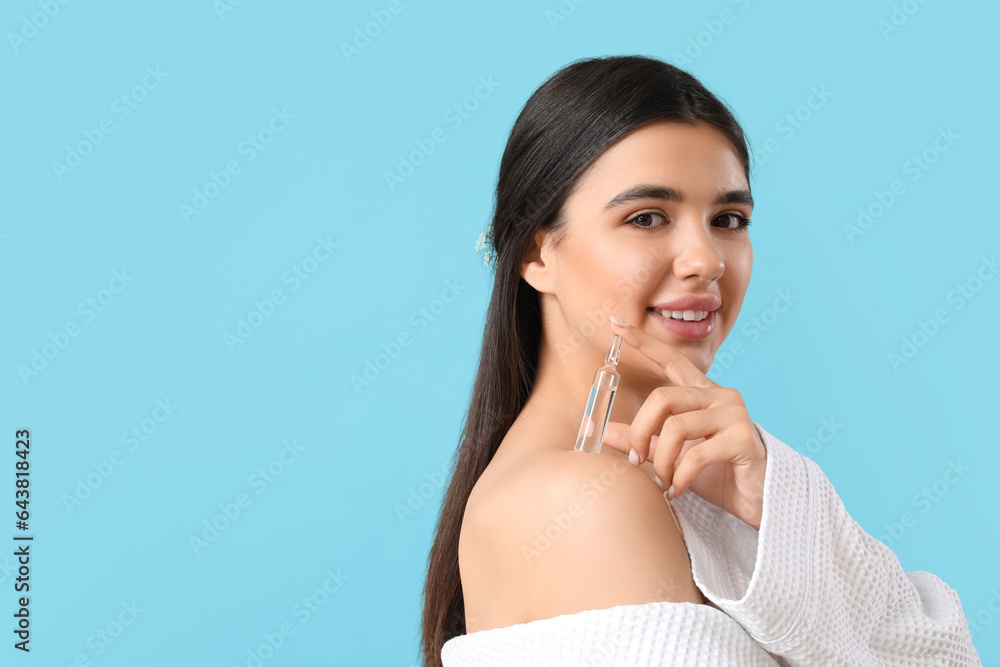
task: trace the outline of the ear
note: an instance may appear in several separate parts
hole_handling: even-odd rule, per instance
[[[555,293],[557,270],[557,265],[552,247],[553,234],[549,230],[539,229],[536,233],[523,259],[520,272],[525,281],[541,293]]]

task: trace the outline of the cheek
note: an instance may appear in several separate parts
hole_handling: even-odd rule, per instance
[[[732,249],[724,259],[726,268],[725,273],[728,283],[734,288],[745,291],[749,283],[753,260],[752,248],[748,241],[746,244]]]
[[[669,272],[670,256],[663,244],[655,245],[650,243],[642,245],[636,243],[622,247],[615,252],[607,251],[611,265],[609,282],[605,290],[617,306],[618,316],[636,324],[643,321],[647,314],[646,307],[650,305],[666,279]]]
[[[723,298],[728,300],[728,305],[725,309],[728,316],[726,326],[732,326],[741,308],[749,284],[752,266],[752,256],[748,253],[740,253],[730,261],[726,261],[726,269],[723,280],[724,288]]]
[[[574,301],[585,303],[589,301],[599,303],[615,293],[615,287],[634,259],[596,243],[595,244],[574,248],[570,270],[561,274],[563,286],[569,294],[573,294]]]
[[[591,245],[573,247],[572,264],[563,264],[570,270],[560,271],[560,303],[573,327],[588,337],[596,345],[606,345],[605,336],[610,340],[611,332],[608,323],[608,316],[613,315],[635,323],[642,321],[650,294],[651,284],[655,282],[662,271],[648,254],[629,248],[614,247],[609,244],[595,243]]]
[[[615,288],[617,297],[627,304],[644,309],[651,294],[663,277],[665,261],[662,257],[647,253],[634,252],[621,259],[617,265]]]
[[[586,337],[594,333],[606,323],[607,317],[603,312],[609,301],[614,299],[615,268],[613,258],[600,248],[582,244],[566,247],[567,251],[560,256],[559,282],[557,294],[560,307],[572,328]]]
[[[728,285],[731,294],[730,298],[736,302],[742,302],[749,285],[750,273],[749,267],[741,267],[742,270],[734,272]]]

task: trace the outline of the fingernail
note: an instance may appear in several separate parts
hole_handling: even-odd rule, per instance
[[[673,484],[671,484],[671,485],[667,490],[667,495],[668,499],[674,499],[674,494],[675,490]]]
[[[629,324],[623,320],[620,319],[613,316],[609,316],[609,319],[612,323],[625,328],[630,328]]]
[[[640,463],[639,456],[637,452],[634,448],[630,448],[629,457],[629,461],[634,465],[638,466]]]
[[[664,489],[662,482],[662,480],[657,476],[659,475],[654,475],[654,480],[662,492]]]

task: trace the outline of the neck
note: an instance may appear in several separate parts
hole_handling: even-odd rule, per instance
[[[544,330],[539,356],[535,385],[523,409],[511,429],[512,434],[516,429],[516,441],[523,442],[530,447],[572,449],[576,440],[596,370],[603,366],[613,335],[609,330],[606,343],[600,349],[590,342],[568,335],[559,335],[557,344],[552,344],[553,337]],[[630,424],[652,390],[659,386],[671,386],[669,380],[649,376],[648,372],[625,363],[625,359],[642,356],[633,350],[623,349],[617,369],[621,376],[609,420]]]

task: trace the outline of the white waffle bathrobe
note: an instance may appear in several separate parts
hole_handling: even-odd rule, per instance
[[[710,604],[658,602],[591,610],[453,637],[443,645],[442,658],[445,667],[471,667],[529,665],[589,667],[610,666],[746,667],[784,665],[851,666],[900,665],[957,667],[980,664],[958,594],[938,577],[924,571],[904,572],[894,552],[855,523],[820,467],[755,424],[767,449],[762,520],[759,531],[689,491],[672,502],[691,560],[693,579]]]

